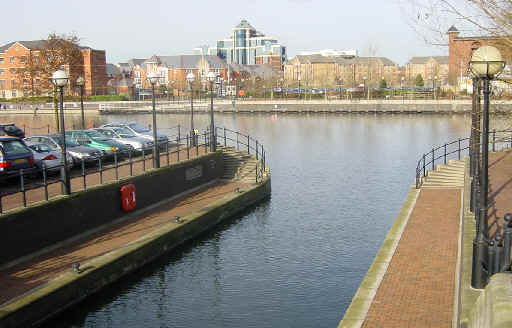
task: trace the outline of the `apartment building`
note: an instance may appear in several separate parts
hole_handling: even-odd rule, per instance
[[[421,57],[413,57],[406,63],[404,75],[406,86],[414,86],[415,79],[420,74],[426,87],[432,87],[435,85],[440,86],[448,83],[449,65],[449,56],[423,56]]]
[[[0,46],[0,98],[13,98],[22,97],[28,95],[43,95],[47,93],[49,81],[43,80],[43,77],[35,74],[33,78],[20,78],[17,70],[29,67],[33,64],[39,62],[40,51],[45,45],[46,40],[37,40],[33,41],[16,41]],[[79,67],[67,67],[71,82],[68,87],[68,91],[73,91],[74,82],[79,75],[83,75],[86,81],[84,90],[86,95],[105,94],[107,80],[106,71],[106,58],[104,50],[95,50],[88,47],[80,47],[83,57]]]

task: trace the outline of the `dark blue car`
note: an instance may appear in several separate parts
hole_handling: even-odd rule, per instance
[[[0,137],[0,177],[2,177],[18,175],[20,168],[31,172],[34,168],[34,160],[32,151],[27,147],[23,141],[15,137]]]

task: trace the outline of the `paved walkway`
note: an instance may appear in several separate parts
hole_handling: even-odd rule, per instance
[[[71,263],[79,262],[86,267],[87,261],[121,247],[157,229],[162,225],[172,223],[175,216],[183,217],[201,209],[235,191],[236,188],[247,186],[247,183],[220,181],[215,184],[178,199],[145,213],[139,217],[118,223],[83,239],[12,267],[0,271],[0,283],[2,287],[0,295],[0,308],[20,296],[43,285],[47,282],[58,277],[62,272],[71,270]]]
[[[461,201],[460,189],[441,189],[422,189],[388,268],[367,314],[363,327],[451,327],[454,291],[455,272],[457,255],[459,222]]]

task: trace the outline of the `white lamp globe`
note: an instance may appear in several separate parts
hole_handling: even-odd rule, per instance
[[[216,77],[216,76],[214,72],[210,71],[207,75],[207,77],[208,81],[213,82],[215,81]]]
[[[195,79],[195,77],[193,73],[191,72],[187,74],[186,78],[189,83],[193,83]]]
[[[83,76],[79,76],[76,81],[76,85],[80,86],[84,86],[85,84],[85,78],[84,80]]]
[[[501,54],[498,49],[492,46],[482,46],[473,52],[472,57],[470,63],[470,69],[473,74],[477,77],[482,78],[487,78],[491,79],[500,74],[503,70],[505,66],[505,63],[502,58]]]
[[[69,77],[67,73],[63,70],[58,70],[54,72],[51,79],[52,83],[58,87],[63,87],[68,84],[69,78]]]
[[[152,72],[147,75],[147,78],[152,85],[156,84],[158,82],[159,78],[159,77],[156,72]]]

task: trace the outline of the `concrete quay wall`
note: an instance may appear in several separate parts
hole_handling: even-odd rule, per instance
[[[120,188],[124,185],[131,183],[136,186],[136,195],[137,209],[142,209],[219,178],[223,172],[222,152],[220,151],[158,169],[148,171],[141,175],[125,178],[118,181],[98,186],[45,202],[40,203],[0,216],[0,249],[9,251],[0,251],[0,267],[13,264],[41,250],[110,223],[126,215],[121,206]]]
[[[121,248],[89,261],[87,265],[88,269],[78,274],[70,271],[64,273],[37,290],[14,301],[1,309],[0,314],[0,328],[26,327],[36,324],[76,303],[111,283],[151,261],[186,241],[194,238],[217,225],[221,222],[268,197],[271,190],[271,181],[268,175],[261,183],[249,186],[235,195],[231,193],[218,201],[213,202],[208,206],[181,218],[183,223],[177,227],[171,223],[164,225],[157,230]]]

